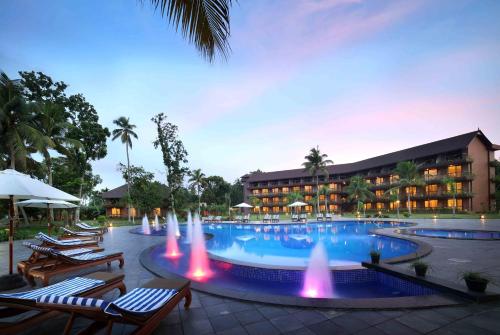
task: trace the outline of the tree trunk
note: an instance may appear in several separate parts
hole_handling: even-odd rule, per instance
[[[126,144],[125,142],[126,146],[127,166],[127,196],[128,216],[128,220],[129,224],[131,222],[131,218],[130,193],[130,182],[129,184],[130,176],[129,174],[130,172],[129,150],[129,146],[127,141]]]
[[[453,197],[453,207],[452,211],[453,213],[453,217],[455,217],[456,209],[456,195],[454,192]]]
[[[51,187],[53,184],[53,180],[52,167],[52,163],[50,155],[47,155],[46,159],[45,157],[47,167],[48,183]],[[53,219],[54,217],[54,212],[52,208],[50,210],[50,215]],[[49,227],[49,232],[50,230],[50,225]]]
[[[397,198],[397,217],[399,220],[400,216],[399,207],[400,206],[399,195]]]
[[[16,170],[15,157],[15,149],[11,144],[10,149],[10,168],[14,170]],[[13,223],[14,221],[17,229],[19,225],[18,207],[14,205],[13,208]],[[13,198],[14,203],[18,200],[15,198]]]
[[[82,197],[83,187],[85,171],[84,172],[83,170],[82,175],[80,178],[79,195],[80,200]],[[80,207],[77,207],[75,213],[75,222],[78,222],[80,219]]]
[[[411,212],[411,204],[410,199],[410,195],[408,192],[407,199],[407,203],[408,211],[409,215],[413,214]]]
[[[319,176],[316,176],[316,211],[317,216],[320,212],[319,203]]]
[[[201,195],[200,188],[198,185],[198,215],[202,216],[201,215]]]

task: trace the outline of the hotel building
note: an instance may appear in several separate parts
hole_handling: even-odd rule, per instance
[[[388,189],[397,186],[398,176],[393,172],[398,162],[409,161],[416,163],[425,185],[408,187],[398,190],[400,202],[399,207],[403,210],[408,207],[406,195],[410,194],[410,207],[417,211],[434,211],[453,208],[454,200],[447,186],[442,182],[444,177],[448,176],[454,179],[457,192],[456,199],[457,211],[482,212],[495,210],[495,186],[493,180],[495,176],[495,170],[492,163],[495,159],[494,152],[500,150],[500,146],[491,143],[481,131],[472,132],[348,164],[339,164],[327,166],[328,176],[319,175],[319,186],[327,185],[329,190],[327,195],[320,195],[320,210],[325,211],[325,196],[327,197],[328,210],[335,213],[353,210],[354,204],[348,200],[348,194],[344,191],[351,177],[357,175],[364,177],[375,197],[364,205],[366,210],[385,211],[396,210],[398,203],[389,199],[385,194]],[[300,192],[304,197],[304,202],[310,203],[316,192],[315,179],[303,168],[288,170],[247,174],[242,177],[244,185],[244,200],[249,203],[251,195],[261,199],[261,213],[284,213],[289,212],[287,194],[291,192]],[[313,212],[313,206],[309,205],[302,209],[308,212]]]

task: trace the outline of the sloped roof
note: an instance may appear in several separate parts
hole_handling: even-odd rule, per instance
[[[127,184],[125,184],[109,191],[102,193],[101,197],[105,199],[122,199],[127,193]]]
[[[488,140],[480,130],[475,131],[433,142],[398,151],[351,163],[332,165],[327,167],[329,174],[347,174],[394,164],[399,162],[423,158],[443,153],[456,151],[465,149],[472,140],[477,136],[481,139],[486,146],[492,150],[494,145]],[[270,180],[285,179],[305,177],[310,177],[309,173],[302,168],[270,172],[255,173],[248,176],[248,182],[254,182]]]

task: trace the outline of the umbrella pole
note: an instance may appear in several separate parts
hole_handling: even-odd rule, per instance
[[[48,234],[50,237],[51,233],[51,216],[50,207],[48,203],[47,204],[47,212],[48,228]]]
[[[10,198],[9,215],[9,274],[13,274],[13,239],[14,219],[14,198],[11,194]]]

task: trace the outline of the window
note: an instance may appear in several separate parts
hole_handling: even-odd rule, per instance
[[[282,189],[282,193],[286,194],[289,193],[289,188],[287,187],[283,187]]]
[[[463,186],[462,182],[456,182],[454,183],[456,192],[458,194],[462,193],[462,190]],[[447,187],[447,192],[451,193],[452,191],[452,185],[448,184]]]
[[[310,195],[306,195],[304,198],[305,201],[310,201],[312,198],[312,196]]]
[[[282,209],[283,212],[286,213],[288,212],[288,207],[287,206],[283,206]]]
[[[438,191],[438,185],[436,184],[429,184],[431,185],[426,185],[425,190],[427,195],[437,195]]]
[[[338,210],[338,206],[333,204],[330,204],[329,206],[329,210],[332,212],[336,211]]]
[[[319,200],[322,201],[326,200],[325,199],[325,195],[324,194],[320,194],[319,196]]]
[[[287,197],[283,197],[282,200],[282,202],[286,204],[287,203],[289,202]]]
[[[272,193],[279,193],[279,188],[273,188],[272,191]]]
[[[338,188],[338,184],[334,183],[330,183],[329,186],[330,189],[333,190],[337,190]]]
[[[414,186],[408,186],[410,187],[406,187],[405,190],[406,194],[415,195],[416,195],[416,187]]]
[[[262,194],[268,194],[269,192],[269,190],[267,189],[262,189]]]
[[[435,168],[431,168],[433,169],[425,169],[424,172],[424,177],[427,179],[432,178],[438,175],[438,170]]]
[[[114,216],[120,216],[121,214],[121,208],[111,208],[111,215]]]
[[[303,207],[305,207],[305,212],[311,213],[312,211],[312,206],[308,205]]]
[[[274,214],[275,213],[279,213],[280,211],[280,207],[278,206],[274,206],[273,209]]]
[[[274,197],[273,200],[274,203],[278,203],[280,200],[280,198],[278,197]]]
[[[130,212],[131,214],[130,215],[134,217],[137,215],[136,209],[134,208],[130,208]]]
[[[416,205],[416,201],[409,201],[411,202],[406,201],[405,203],[407,208],[409,204],[410,209],[411,208],[415,208],[417,207]]]
[[[269,212],[269,207],[265,206],[263,207],[262,208],[262,212],[267,213]]]
[[[259,195],[260,193],[259,189],[255,189],[252,191],[253,195]]]
[[[382,177],[377,177],[376,180],[376,185],[380,185],[384,183],[384,178]]]
[[[301,190],[300,186],[294,186],[293,188],[293,192],[300,192]]]
[[[259,211],[259,207],[254,207],[253,210],[254,213],[259,213],[260,209]]]
[[[376,196],[379,197],[383,197],[384,195],[384,191],[382,190],[376,190],[375,193]]]
[[[366,210],[368,210],[372,208],[372,204],[371,203],[368,203],[364,204],[365,211]]]
[[[155,208],[154,211],[155,214],[159,216],[161,216],[161,208]]]
[[[399,206],[399,205],[398,201],[392,201],[394,202],[390,202],[390,209],[393,210],[398,208]]]
[[[308,185],[304,187],[304,191],[307,192],[312,192],[312,186]]]
[[[325,205],[320,205],[320,211],[325,211]]]
[[[263,204],[268,204],[269,202],[269,198],[263,198],[262,201]]]
[[[463,204],[462,199],[455,199],[455,207],[460,210],[462,210],[463,206]],[[454,199],[449,199],[448,198],[447,203],[448,208],[452,208],[454,204]]]
[[[448,168],[448,175],[450,176],[457,177],[461,176],[462,172],[462,166],[460,165],[449,165]]]
[[[371,179],[365,179],[365,180],[367,184],[371,184],[372,183]]]
[[[396,183],[398,182],[399,178],[399,176],[397,175],[390,175],[389,180],[391,184]]]
[[[336,194],[330,194],[330,201],[337,201],[338,199],[338,195]]]
[[[425,208],[430,208],[434,209],[438,207],[438,200],[426,200],[425,203]]]
[[[376,204],[376,208],[379,210],[383,209],[385,208],[384,203],[377,202]]]

